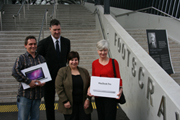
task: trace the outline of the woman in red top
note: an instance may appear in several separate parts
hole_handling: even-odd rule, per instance
[[[94,61],[93,60],[92,67],[92,76],[105,77],[109,77],[114,78],[114,74],[112,62],[112,59],[107,57],[108,51],[109,46],[107,41],[105,40],[101,40],[97,43],[96,48],[97,46],[97,51],[99,55],[100,58]],[[95,97],[95,101],[97,109],[98,116],[98,120],[116,120],[117,102],[118,101],[114,98],[100,97]],[[114,60],[115,67],[116,73],[116,77],[119,78],[120,78],[120,87],[121,88],[122,84],[122,80],[120,76],[119,66],[117,60]],[[118,98],[116,99],[119,99],[121,95],[122,91],[122,88],[121,90],[120,88],[119,93],[117,94]],[[89,87],[88,94],[90,96],[92,96],[90,92],[90,88]]]

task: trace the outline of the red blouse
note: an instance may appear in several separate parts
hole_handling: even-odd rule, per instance
[[[110,57],[109,63],[105,65],[103,65],[99,63],[99,59],[94,60],[92,64],[92,76],[105,77],[109,77],[114,78],[114,74],[112,62],[112,60]],[[116,72],[116,77],[119,78],[120,78],[120,86],[122,86],[122,80],[120,74],[119,68],[119,64],[118,64],[117,60],[114,59],[115,68]]]

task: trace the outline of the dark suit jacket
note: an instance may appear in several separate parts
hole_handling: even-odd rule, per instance
[[[62,37],[60,38],[61,40],[61,48],[60,57],[60,61],[57,60],[56,52],[55,49],[53,41],[51,35],[50,36],[42,40],[38,43],[37,52],[44,57],[47,63],[52,79],[53,80],[55,80],[57,73],[59,69],[60,68],[66,66],[67,56],[70,51],[70,40],[66,38]]]
[[[65,101],[69,101],[71,105],[72,106],[73,106],[73,86],[71,70],[69,66],[65,67],[64,67],[60,69],[59,69],[55,82],[56,91],[59,97],[59,105],[58,110],[60,113],[67,114],[72,114],[72,107],[68,109],[64,107],[64,103]],[[82,78],[83,82],[83,99],[82,101],[84,102],[88,96],[87,95],[87,91],[90,85],[90,77],[88,71],[86,69],[79,67],[78,68],[78,69]],[[88,114],[92,112],[92,106],[90,102],[90,106],[86,109],[85,108],[85,113]]]

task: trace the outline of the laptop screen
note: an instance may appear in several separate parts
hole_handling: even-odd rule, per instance
[[[28,78],[32,80],[39,80],[44,78],[44,76],[42,68],[39,68],[35,69],[31,71],[29,71],[25,73],[27,77]]]

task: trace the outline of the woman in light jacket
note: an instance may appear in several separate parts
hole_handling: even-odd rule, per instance
[[[79,67],[78,68],[79,60],[79,56],[78,52],[72,51],[69,54],[67,59],[68,65],[67,67],[60,68],[57,75],[55,82],[55,85],[57,93],[59,97],[59,104],[58,111],[64,115],[65,120],[91,120],[92,105],[91,104],[90,98],[91,97],[87,96],[87,91],[90,84],[90,77],[88,72],[86,69]]]

